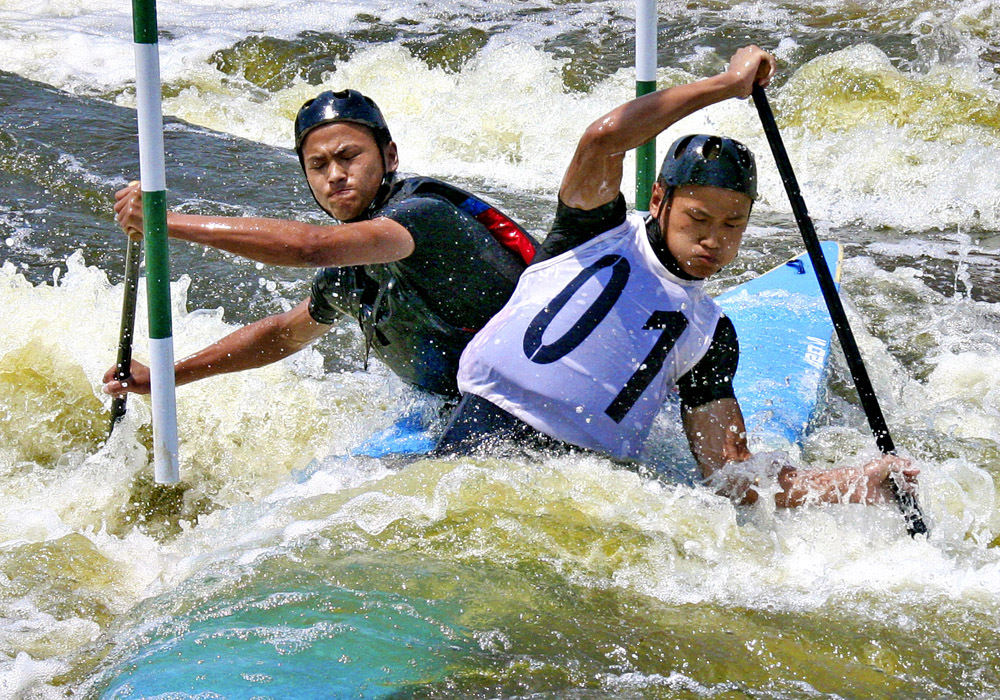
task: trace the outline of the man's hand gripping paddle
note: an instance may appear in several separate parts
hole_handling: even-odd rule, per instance
[[[754,84],[752,97],[792,207],[794,214],[849,367],[859,397],[878,447],[883,454],[895,454],[895,447],[860,353],[834,282],[823,257],[819,241],[802,197],[763,87]],[[890,478],[893,494],[904,517],[908,534],[912,536],[928,533],[921,509],[914,494],[906,491],[894,479]]]

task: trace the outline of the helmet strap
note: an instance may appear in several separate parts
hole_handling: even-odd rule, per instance
[[[384,172],[381,183],[372,201],[361,216],[356,220],[366,219],[370,218],[373,214],[385,204],[389,197],[392,185],[395,180],[395,172]]]

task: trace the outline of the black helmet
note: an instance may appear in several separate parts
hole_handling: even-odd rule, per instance
[[[710,135],[689,135],[677,139],[669,148],[660,171],[660,178],[668,188],[683,185],[708,185],[743,193],[753,200],[757,199],[757,182],[755,160],[750,150],[740,142],[729,138]]]
[[[392,140],[388,127],[380,110],[372,99],[353,89],[335,92],[326,90],[302,105],[295,119],[295,149],[301,155],[302,143],[309,132],[320,125],[336,122],[352,122],[361,124],[372,129],[379,148],[383,148]]]

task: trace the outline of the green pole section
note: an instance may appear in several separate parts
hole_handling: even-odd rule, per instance
[[[636,98],[656,91],[656,73],[657,21],[656,0],[636,0],[636,32],[635,36],[636,58]],[[653,184],[656,178],[656,157],[655,138],[636,149],[636,210],[640,212],[648,212]]]
[[[170,279],[168,241],[166,221],[166,193],[162,191],[143,191],[144,240],[147,282],[149,332],[151,338],[163,339],[172,337],[172,319],[169,287]]]
[[[656,141],[654,139],[636,148],[636,210],[648,212],[653,184],[656,178]],[[636,98],[656,91],[656,81],[636,81]]]
[[[133,20],[136,66],[136,90],[141,181],[142,185],[148,316],[150,336],[150,381],[152,402],[155,482],[162,484],[172,484],[179,481],[178,447],[170,292],[165,173],[157,23],[155,0],[133,0]]]
[[[157,21],[155,0],[133,0],[133,24],[134,42],[138,44],[157,44]]]

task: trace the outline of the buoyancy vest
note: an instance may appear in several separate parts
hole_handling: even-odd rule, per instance
[[[365,340],[365,365],[371,351],[405,382],[435,393],[453,396],[457,393],[456,378],[459,358],[464,347],[479,329],[454,326],[433,311],[408,279],[405,270],[397,263],[356,267],[357,284],[365,288],[357,315]],[[494,242],[501,246],[523,266],[527,266],[534,256],[536,243],[524,230],[503,213],[474,195],[442,181],[427,177],[408,177],[396,183],[391,195],[393,201],[412,197],[433,196],[446,200],[473,219],[471,225],[485,227]],[[484,264],[483,275],[496,274]],[[371,214],[372,218],[380,215],[377,209]]]
[[[659,262],[648,240],[643,218],[633,214],[624,223],[566,252],[530,267],[523,274],[509,302],[466,347],[461,359],[458,380],[460,390],[480,396],[555,439],[623,458],[638,456],[668,391],[707,353],[722,311],[704,291],[704,282],[679,279]]]

